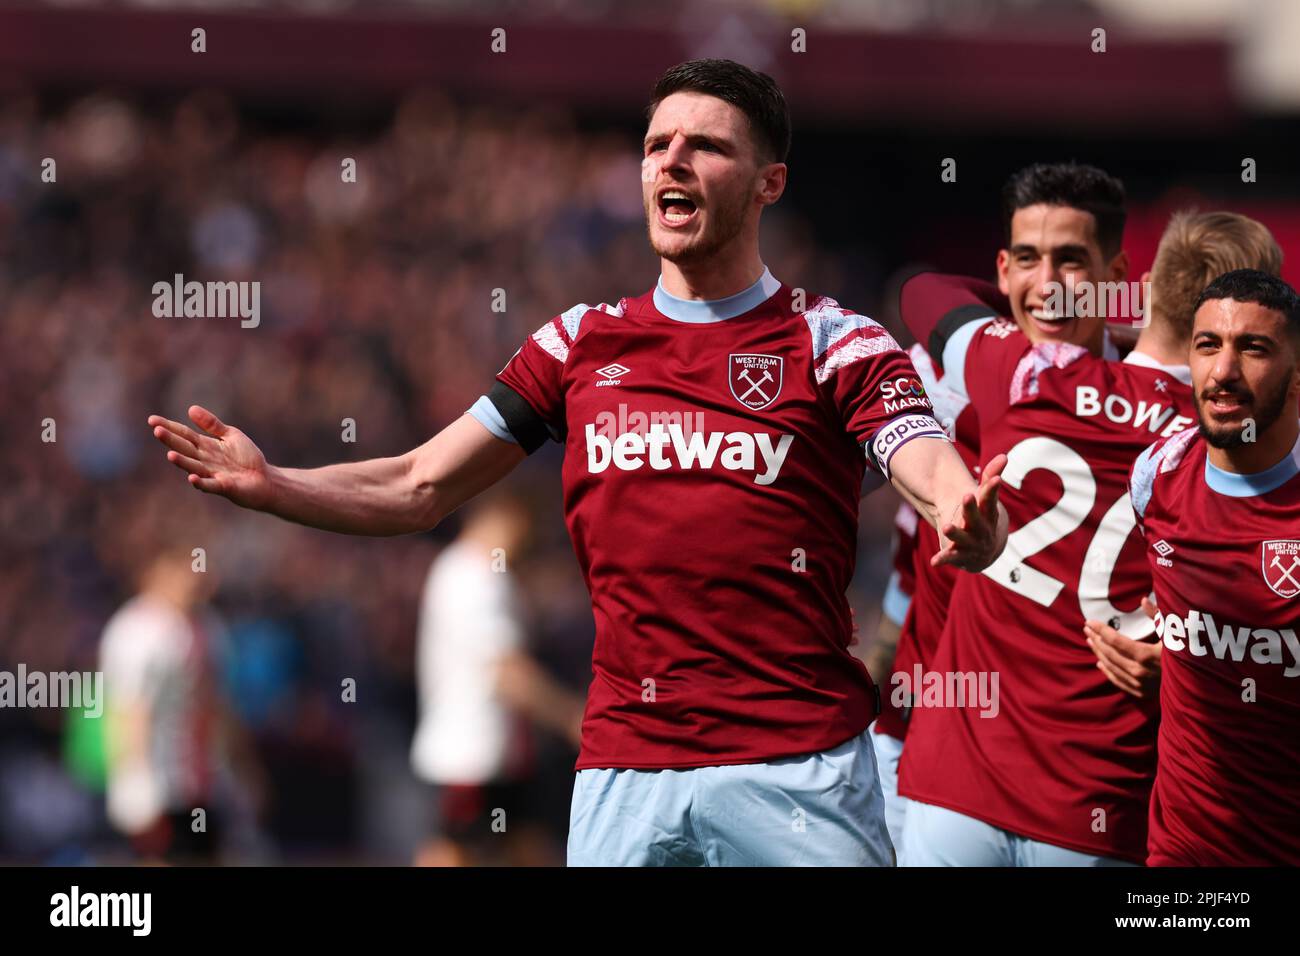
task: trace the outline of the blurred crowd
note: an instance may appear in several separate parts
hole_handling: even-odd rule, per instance
[[[577,302],[610,301],[651,288],[659,266],[645,240],[639,176],[640,126],[585,128],[564,112],[456,103],[435,91],[411,92],[384,115],[344,121],[251,109],[213,91],[164,102],[105,94],[53,103],[26,90],[0,95],[0,436],[0,670],[95,670],[106,621],[134,594],[156,556],[202,548],[210,581],[210,612],[222,623],[218,678],[260,770],[234,805],[227,860],[407,862],[426,826],[427,797],[411,771],[410,748],[416,722],[416,632],[422,581],[458,522],[425,535],[379,541],[324,534],[245,512],[192,491],[148,432],[148,413],[183,419],[190,403],[202,404],[247,432],[276,464],[304,467],[402,453],[463,413],[532,329]],[[0,710],[0,859],[68,862],[130,859],[130,848],[107,824],[101,749],[81,715],[58,709]],[[531,653],[561,685],[584,693],[590,677],[591,612],[562,522],[558,448],[550,445],[524,465],[508,482],[532,510],[529,551],[511,564]],[[771,212],[764,255],[778,277],[871,309],[844,291],[860,282],[846,258],[816,245],[807,215],[785,202]],[[261,322],[243,329],[238,319],[154,317],[152,287],[180,273],[188,280],[255,280],[261,282]],[[559,842],[565,831],[574,752],[563,736],[538,731],[531,799]],[[892,500],[886,491],[865,505],[856,618],[869,634],[887,567]],[[345,441],[345,418],[355,421],[355,441]],[[339,689],[353,679],[354,701]]]

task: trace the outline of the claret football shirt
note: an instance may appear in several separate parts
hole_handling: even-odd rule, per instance
[[[1194,422],[1187,366],[1159,366],[1137,352],[1123,362],[1105,361],[1070,343],[1031,344],[1011,322],[986,317],[956,327],[943,343],[945,381],[967,393],[979,423],[981,460],[1007,453],[1002,500],[1011,529],[1003,555],[980,575],[962,575],[954,588],[942,637],[929,667],[954,694],[936,695],[932,705],[914,706],[900,769],[899,793],[956,811],[1017,834],[1080,852],[1140,862],[1145,858],[1147,809],[1154,770],[1158,712],[1154,701],[1133,699],[1109,683],[1082,635],[1085,619],[1103,620],[1135,638],[1151,632],[1150,622],[1138,608],[1151,583],[1126,492],[1131,464],[1152,440],[1184,430]],[[974,702],[961,695],[969,688],[981,689]]]
[[[1300,865],[1300,442],[1275,466],[1254,476],[1224,472],[1208,461],[1206,443],[1196,430],[1188,430],[1152,446],[1135,464],[1130,487],[1133,505],[1143,533],[1159,612],[1154,626],[1163,643],[1158,760],[1150,808],[1149,865]]]
[[[593,668],[577,768],[676,768],[756,762],[829,749],[862,732],[876,714],[875,691],[863,665],[848,650],[853,628],[845,592],[854,568],[860,487],[868,465],[887,474],[896,449],[917,437],[945,438],[911,361],[882,326],[827,299],[787,287],[766,272],[751,288],[727,299],[705,302],[676,299],[661,287],[611,305],[575,305],[530,336],[470,412],[501,439],[517,441],[530,452],[552,437],[564,444],[563,482],[566,522],[591,596],[596,627]]]

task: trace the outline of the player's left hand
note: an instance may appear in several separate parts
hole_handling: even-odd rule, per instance
[[[1159,641],[1149,642],[1130,638],[1108,625],[1098,621],[1089,620],[1085,624],[1084,630],[1088,644],[1098,659],[1097,666],[1112,684],[1134,697],[1141,698],[1157,694],[1160,682],[1162,645]],[[1142,609],[1153,619],[1157,608],[1146,598],[1142,599]]]
[[[1000,475],[1007,462],[1006,455],[998,455],[984,467],[975,493],[964,495],[950,522],[939,529],[943,538],[940,549],[931,560],[932,567],[950,564],[967,571],[978,572],[989,566],[1001,553],[1006,542],[1008,521],[1006,511],[997,499],[1001,482]]]

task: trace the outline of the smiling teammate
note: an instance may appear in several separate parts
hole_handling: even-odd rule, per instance
[[[845,590],[853,573],[859,493],[865,467],[878,468],[944,537],[935,561],[977,570],[994,560],[1004,542],[1005,515],[997,501],[999,461],[986,468],[978,487],[919,396],[912,362],[881,326],[823,296],[808,296],[775,280],[759,256],[759,215],[784,192],[791,129],[784,98],[772,79],[727,60],[698,60],[669,69],[652,92],[641,187],[651,245],[662,261],[657,287],[612,305],[577,305],[544,324],[523,345],[472,411],[405,456],[306,470],[272,468],[246,436],[196,405],[189,414],[203,432],[154,416],[149,423],[194,487],[302,524],[348,533],[393,534],[424,530],[508,472],[551,437],[564,443],[565,517],[592,599],[597,634],[571,813],[569,860],[573,865],[890,864],[892,857],[867,727],[877,710],[867,670],[848,652],[852,626]]]
[[[1100,341],[1101,314],[1077,316],[1066,340],[1042,341],[1038,317],[1050,277],[1061,286],[1059,274],[1044,256],[1034,288],[1003,282],[1012,299],[1030,304],[1025,329],[1037,343],[1026,352],[1025,339],[1008,325],[988,321],[971,335],[963,325],[950,333],[964,362],[948,374],[964,374],[980,426],[980,454],[1008,453],[1008,508],[1014,530],[1003,557],[979,577],[958,581],[934,668],[941,673],[997,673],[1001,678],[1002,705],[994,716],[965,709],[920,709],[908,738],[901,791],[918,802],[908,806],[904,859],[910,865],[1104,865],[1145,860],[1146,809],[1154,770],[1157,707],[1153,701],[1133,701],[1107,686],[1087,645],[1070,632],[1088,618],[1128,624],[1137,638],[1152,628],[1135,607],[1150,588],[1150,574],[1130,532],[1134,520],[1122,490],[1130,463],[1153,434],[1172,434],[1192,424],[1190,374],[1185,362],[1191,307],[1188,285],[1242,263],[1281,261],[1276,245],[1263,225],[1229,213],[1176,215],[1162,238],[1152,283],[1158,294],[1136,347],[1123,363],[1100,361],[1082,345]],[[1099,225],[1101,252],[1110,255],[1119,243]],[[1013,216],[1012,248],[1025,247]],[[1078,241],[1090,245],[1097,240],[1085,230]],[[1084,261],[1097,261],[1096,250],[1086,250]]]
[[[1100,317],[1060,317],[1046,309],[1051,283],[1117,281],[1127,274],[1127,259],[1121,247],[1124,193],[1122,185],[1099,169],[1069,163],[1032,165],[1012,175],[1002,191],[1006,243],[996,258],[998,285],[962,276],[922,272],[903,285],[899,311],[918,340],[911,353],[936,412],[962,458],[978,475],[979,423],[967,386],[966,351],[975,340],[974,331],[998,316],[1013,321],[1031,343],[1067,341],[1089,347],[1108,358],[1118,357]],[[925,674],[937,650],[959,575],[949,566],[931,567],[930,558],[939,547],[937,535],[928,525],[917,530],[912,604],[900,635],[888,694],[873,733],[894,843],[899,847],[909,801],[897,793],[898,774],[912,710],[908,691],[917,673]]]

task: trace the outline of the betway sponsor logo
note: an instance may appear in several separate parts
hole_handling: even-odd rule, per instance
[[[1300,676],[1300,641],[1294,628],[1275,629],[1220,623],[1210,614],[1191,609],[1185,617],[1158,612],[1155,621],[1156,630],[1166,647],[1175,652],[1187,651],[1197,657],[1211,655],[1220,660],[1244,661],[1248,654],[1251,661],[1258,664],[1271,664],[1285,667],[1284,676],[1289,678]]]
[[[1152,433],[1159,431],[1161,437],[1167,437],[1187,428],[1194,420],[1177,414],[1172,406],[1164,406],[1158,402],[1137,401],[1136,404],[1117,394],[1109,394],[1102,400],[1099,389],[1091,386],[1079,386],[1076,390],[1076,417],[1089,417],[1103,415],[1115,424],[1129,424],[1136,429],[1145,428]]]
[[[691,432],[688,436],[681,425],[657,423],[649,426],[645,433],[625,432],[611,438],[599,433],[595,424],[588,424],[585,429],[588,471],[595,475],[611,466],[624,471],[635,471],[647,465],[653,470],[682,469],[713,469],[716,465],[726,470],[755,472],[754,483],[768,486],[777,478],[794,438],[791,434],[780,434],[737,432]]]

